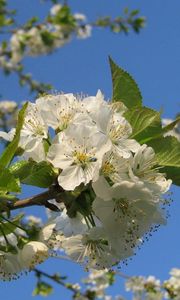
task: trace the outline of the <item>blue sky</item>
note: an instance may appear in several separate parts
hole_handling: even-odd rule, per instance
[[[33,73],[34,77],[39,80],[52,83],[57,91],[72,92],[94,95],[97,89],[101,89],[107,98],[111,98],[111,80],[108,59],[108,54],[122,67],[132,74],[141,89],[145,105],[158,110],[163,109],[163,116],[173,117],[180,109],[180,0],[153,0],[149,1],[137,0],[110,0],[71,0],[70,3],[74,12],[84,12],[90,21],[99,16],[108,15],[116,16],[121,14],[123,8],[127,6],[132,9],[139,8],[142,15],[147,16],[147,27],[138,35],[132,33],[128,36],[113,34],[107,30],[95,29],[91,38],[84,40],[74,40],[51,55],[35,58],[25,58],[26,71]],[[177,230],[180,226],[180,204],[179,199],[180,193],[177,187],[172,187],[172,193],[173,203],[169,209],[170,215],[167,225],[161,228],[153,236],[132,259],[127,266],[122,267],[122,272],[129,275],[146,275],[153,274],[163,279],[168,277],[168,271],[173,267],[180,267],[180,257],[179,253],[180,243],[180,238]],[[34,276],[30,274],[21,278],[17,282],[7,283],[0,283],[0,294],[2,300],[19,300],[23,299],[30,300],[35,281]],[[21,101],[34,98],[28,94],[28,90],[19,88],[15,75],[5,78],[0,72],[0,93],[6,99]],[[84,274],[82,268],[75,264],[56,259],[52,259],[39,267],[52,273],[59,272],[64,275],[69,274],[70,281],[78,281]],[[13,0],[12,7],[19,9],[19,20],[22,22],[33,15],[45,16],[50,4],[40,5],[38,0]],[[49,297],[50,300],[61,299],[70,299],[68,294],[57,286],[55,294]],[[114,294],[122,293],[122,281],[120,277],[112,292]],[[26,195],[35,193],[35,189],[24,190]],[[37,216],[41,209],[34,208],[33,211]]]

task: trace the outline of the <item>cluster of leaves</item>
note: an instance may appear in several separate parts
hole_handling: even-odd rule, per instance
[[[124,10],[124,16],[119,16],[114,19],[108,16],[107,17],[99,18],[95,23],[96,26],[100,27],[109,28],[112,32],[117,33],[124,32],[122,33],[128,34],[132,28],[136,33],[139,33],[141,29],[145,26],[145,18],[137,15],[139,15],[139,10],[135,10],[129,11],[128,7],[127,9],[126,7]]]
[[[8,26],[8,27],[14,24],[15,20],[14,19],[15,13],[16,15],[16,10],[11,10],[7,9],[7,1],[5,0],[0,0],[0,28],[2,28]]]

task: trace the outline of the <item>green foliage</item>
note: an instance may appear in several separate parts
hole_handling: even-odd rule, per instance
[[[135,10],[129,11],[128,7],[127,9],[126,7],[124,10],[124,16],[119,16],[114,19],[113,20],[110,16],[102,17],[97,20],[96,19],[95,25],[100,27],[109,28],[112,32],[116,33],[120,33],[122,32],[126,34],[128,34],[131,29],[132,29],[137,33],[139,33],[141,28],[143,28],[145,24],[145,18],[143,17],[138,16],[139,12],[139,10]]]
[[[139,142],[141,143],[145,143],[150,140],[155,136],[155,137],[162,134],[162,130],[160,114],[159,112],[153,110],[146,107],[138,107],[128,110],[125,114],[125,116],[131,125],[133,130],[131,137],[135,139]]]
[[[8,194],[8,192],[3,192],[1,189],[0,194],[0,213],[2,212],[6,212],[9,218],[10,216],[10,212],[9,205],[10,205],[14,202],[18,200],[16,196],[14,195]]]
[[[166,173],[167,177],[168,178],[172,179],[174,184],[179,185],[180,185],[180,143],[176,138],[171,136],[166,136],[168,137],[164,137],[156,139],[155,139],[149,142],[149,145],[152,146],[156,153],[157,162],[160,167],[160,171]]]
[[[50,293],[51,295],[53,291],[53,287],[49,284],[43,281],[38,281],[36,286],[34,290],[32,295],[35,296],[39,295],[45,297],[50,295]]]
[[[94,191],[90,188],[89,188],[81,186],[74,191],[70,193],[68,192],[64,192],[63,195],[63,200],[66,207],[68,216],[71,218],[72,218],[76,217],[77,213],[78,212],[86,218],[91,218],[92,208],[92,203],[95,197]]]
[[[0,192],[16,192],[16,193],[21,191],[21,190],[18,178],[15,178],[8,169],[3,169],[0,173]]]
[[[5,167],[9,165],[12,159],[14,158],[16,151],[17,150],[20,138],[20,133],[23,126],[25,115],[28,103],[26,103],[22,108],[19,113],[18,116],[18,121],[16,129],[16,132],[14,137],[12,141],[6,148],[0,157],[0,170],[4,169]]]
[[[36,21],[37,23],[39,19],[37,16],[35,16],[33,17],[27,21],[25,25],[24,24],[24,28],[28,30],[29,29],[31,29],[34,24],[35,26]]]
[[[142,97],[139,89],[136,83],[132,77],[125,71],[114,63],[114,62],[110,57],[109,59],[111,70],[112,77],[113,91],[112,101],[114,102],[119,101],[123,102],[127,108],[130,108],[137,107],[141,106],[142,101]]]
[[[13,15],[17,12],[14,10],[8,10],[7,7],[7,1],[3,0],[0,0],[0,27],[3,27],[12,25],[14,23],[14,19],[12,17],[8,17]]]
[[[10,170],[12,174],[20,180],[24,184],[37,186],[43,188],[48,188],[54,181],[57,176],[53,168],[49,163],[44,161],[39,163],[37,163],[33,161],[19,161],[21,162],[17,162],[11,166]]]
[[[48,17],[48,21],[54,24],[63,26],[68,27],[75,27],[76,23],[76,21],[72,14],[69,6],[68,5],[64,5],[57,13],[55,16],[50,16]]]
[[[54,38],[53,33],[50,32],[46,30],[45,30],[41,32],[41,37],[45,45],[51,47],[54,43]]]

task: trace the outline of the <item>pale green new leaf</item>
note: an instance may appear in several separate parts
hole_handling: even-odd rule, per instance
[[[23,161],[18,161],[11,165],[9,169],[12,174],[22,182],[24,178],[25,179],[26,178],[31,174],[33,166],[38,163],[31,161],[21,160]]]
[[[54,171],[53,167],[47,162],[44,161],[39,163],[32,161],[26,162],[28,161],[22,161],[16,163],[11,166],[10,170],[13,175],[20,179],[21,182],[25,184],[30,185],[37,186],[43,188],[48,188],[54,182],[57,175]]]
[[[32,295],[35,296],[39,295],[45,297],[50,296],[48,295],[52,294],[53,290],[53,287],[49,284],[43,281],[39,281],[36,286],[34,290]]]
[[[2,169],[0,173],[0,192],[15,192],[17,193],[21,191],[21,189],[18,178],[15,178],[8,169]]]
[[[110,57],[109,60],[111,71],[113,88],[113,92],[112,101],[115,102],[120,101],[124,103],[127,108],[137,107],[141,106],[142,102],[142,98],[140,90],[139,90],[138,86],[132,77],[125,71],[114,63],[114,62]]]

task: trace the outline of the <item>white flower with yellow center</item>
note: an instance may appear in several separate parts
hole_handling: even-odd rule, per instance
[[[118,263],[118,258],[115,254],[110,248],[107,241],[105,233],[102,228],[95,227],[90,229],[90,230],[83,234],[79,234],[71,237],[65,238],[62,243],[62,247],[67,255],[73,260],[81,264],[86,264],[84,265],[88,268],[101,269],[112,266]]]
[[[150,191],[144,189],[143,186],[130,182],[124,182],[109,188],[104,182],[104,188],[103,188],[102,182],[94,187],[97,196],[93,203],[93,209],[94,213],[101,222],[108,238],[109,243],[116,254],[119,253],[120,258],[124,259],[132,255],[134,250],[140,242],[140,238],[151,229],[154,224],[165,224],[164,216],[159,206],[152,202]]]
[[[28,105],[25,118],[24,121],[23,127],[21,131],[19,145],[19,147],[23,149],[24,151],[24,155],[26,159],[32,158],[34,160],[38,162],[45,160],[45,157],[44,140],[48,138],[48,130],[47,126],[42,118],[40,111],[36,105],[29,102]],[[4,132],[0,132],[0,137],[1,137],[6,140],[11,141],[12,141],[13,138],[15,133],[15,129],[13,127],[8,133]]]
[[[163,174],[159,172],[159,171],[156,167],[157,164],[154,149],[144,144],[139,149],[135,154],[134,157],[131,158],[129,166],[129,174],[130,180],[137,183],[139,182],[143,182],[146,187],[155,195],[158,197],[163,193],[167,192],[169,189],[172,182],[171,180],[166,180],[166,179]]]
[[[109,137],[114,147],[114,150],[121,156],[125,158],[129,158],[130,157],[132,152],[136,152],[139,148],[140,147],[139,143],[134,140],[129,138],[132,132],[132,129],[130,125],[126,119],[119,113],[114,112],[116,113],[113,113],[107,125],[107,133],[106,133]]]
[[[105,154],[103,160],[101,170],[101,175],[111,181],[112,184],[117,183],[121,183],[119,182],[126,180],[124,181],[129,180],[128,169],[129,171],[129,160],[119,156],[116,151],[109,151],[109,152]]]
[[[79,107],[80,109],[79,103],[75,96],[72,94],[61,94],[57,95],[48,95],[40,98],[36,100],[36,103],[39,108],[44,119],[47,125],[51,127],[56,130],[61,131],[67,128],[70,123],[72,123],[73,120],[76,113],[79,112]]]
[[[40,111],[37,106],[37,105],[30,103],[29,102],[24,123],[21,133],[19,147],[21,147],[24,151],[24,155],[27,159],[31,158],[38,162],[44,160],[45,160],[44,140],[48,138],[48,130],[47,126],[42,118]]]
[[[129,138],[132,132],[132,128],[126,119],[122,115],[124,111],[124,108],[119,108],[119,112],[117,107],[111,104],[104,100],[104,96],[99,89],[95,97],[88,97],[83,99],[82,104],[84,108],[92,120],[96,125],[99,129],[101,131],[108,136],[112,144],[115,151],[121,156],[125,158],[129,158],[132,152],[136,152],[140,147],[139,143],[134,140]]]
[[[111,146],[107,137],[103,134],[99,132],[95,126],[93,127],[86,125],[82,124],[73,124],[68,127],[66,131],[58,135],[59,142],[52,145],[49,149],[47,158],[53,165],[53,166],[62,170],[58,178],[59,185],[63,187],[66,190],[73,190],[82,183],[85,185],[89,183],[91,180],[94,181],[98,179],[99,175],[99,170],[101,166],[104,153],[105,153],[109,150]]]

